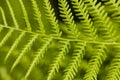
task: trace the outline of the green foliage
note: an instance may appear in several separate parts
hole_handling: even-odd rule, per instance
[[[95,0],[59,0],[55,1],[49,0],[1,0],[0,5],[0,80],[120,80],[120,31],[119,33],[120,28],[119,23],[120,25],[120,0],[99,0],[101,1]]]

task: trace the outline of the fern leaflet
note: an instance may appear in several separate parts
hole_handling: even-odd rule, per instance
[[[49,70],[49,74],[48,75],[47,80],[52,80],[53,76],[58,72],[59,72],[60,64],[64,58],[67,53],[68,53],[70,45],[69,41],[59,41],[60,45],[59,51],[58,55],[53,62],[53,64],[51,64],[51,66]]]
[[[94,28],[93,23],[89,17],[88,11],[86,9],[86,4],[85,6],[83,0],[78,1],[80,0],[71,0],[71,2],[73,6],[74,10],[76,13],[75,14],[78,18],[79,19],[81,20],[82,24],[83,26],[84,24],[83,31],[84,29],[84,34],[88,37],[90,37],[95,40],[97,38],[95,26]]]
[[[73,19],[75,17],[72,16],[71,9],[70,9],[68,4],[66,0],[58,0],[59,3],[58,3],[60,7],[59,7],[61,15],[60,13],[60,15],[63,19],[62,20],[69,26],[63,27],[68,31],[67,35],[69,33],[68,37],[73,38],[78,38],[80,34],[80,31],[79,33],[75,23]]]
[[[55,14],[54,10],[51,5],[49,0],[44,0],[44,5],[46,6],[44,6],[46,13],[47,18],[51,24],[52,26],[52,30],[50,31],[52,31],[54,36],[61,36],[62,33],[60,31],[58,21],[55,16]]]
[[[95,53],[91,58],[88,65],[89,67],[87,70],[87,71],[84,77],[84,80],[97,80],[97,76],[100,68],[103,63],[105,60],[107,56],[106,55],[106,51],[107,49],[105,45],[103,44],[97,44],[95,48],[96,48],[96,52]]]
[[[31,0],[34,12],[34,14],[35,18],[39,25],[39,27],[40,33],[44,34],[45,32],[44,26],[42,21],[41,18],[41,14],[39,10],[38,6],[35,0]]]
[[[26,21],[27,30],[31,31],[32,29],[31,30],[31,25],[29,21],[28,15],[24,5],[22,0],[19,0],[19,2],[21,6],[23,12],[25,23]]]
[[[73,53],[73,57],[71,58],[73,58],[71,62],[67,68],[66,67],[65,72],[63,80],[73,80],[74,79],[74,75],[75,77],[77,72],[78,72],[79,65],[80,67],[81,60],[82,60],[85,53],[84,54],[86,43],[77,42],[75,46],[74,52]]]
[[[25,76],[25,79],[28,77],[32,70],[34,66],[38,64],[40,59],[42,59],[46,51],[48,46],[52,40],[52,38],[48,40],[49,39],[47,39],[45,44],[44,44],[42,48],[40,48],[36,53],[38,54],[36,54],[34,59],[29,68]]]
[[[35,41],[38,36],[39,35],[33,35],[32,39],[29,40],[29,41],[22,50],[18,57],[13,64],[11,68],[11,71],[14,69],[19,62],[22,57],[32,45],[34,41]]]
[[[5,58],[4,62],[6,62],[12,52],[17,46],[18,44],[25,34],[25,32],[21,32],[17,39],[16,39],[8,52]]]

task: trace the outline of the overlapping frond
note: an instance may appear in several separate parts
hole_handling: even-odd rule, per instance
[[[90,37],[94,40],[97,38],[96,29],[94,25],[93,26],[93,21],[91,21],[91,18],[89,18],[88,10],[86,10],[86,4],[85,6],[83,0],[71,0],[71,2],[75,12],[75,14],[78,18],[78,19],[82,20],[80,21],[83,26],[84,34],[85,35],[88,37]]]
[[[74,21],[74,18],[72,14],[71,9],[70,9],[67,1],[65,0],[58,0],[59,9],[60,11],[60,16],[64,19],[62,19],[66,25],[67,26],[62,29],[66,29],[68,32],[66,33],[70,35],[67,35],[72,38],[78,38],[80,34],[80,32],[78,30]]]
[[[78,68],[80,67],[81,59],[82,61],[84,54],[85,56],[85,49],[86,43],[76,42],[75,47],[74,49],[72,58],[73,58],[71,62],[67,68],[66,67],[65,72],[63,80],[73,80],[76,75],[77,71],[78,73]]]
[[[21,51],[22,52],[18,55],[18,59],[17,57],[11,68],[11,72],[13,70],[20,61],[20,60],[25,53],[30,49],[33,43],[36,39],[38,36],[39,35],[31,35],[33,36],[23,48]]]
[[[3,39],[0,41],[0,47],[2,47],[8,39],[12,34],[14,30],[12,29],[10,29]]]
[[[32,70],[34,66],[38,64],[39,63],[39,59],[40,60],[43,58],[46,51],[52,40],[52,37],[51,39],[47,39],[45,42],[45,43],[42,48],[38,49],[37,53],[36,51],[37,55],[36,53],[35,57],[30,65],[30,66],[25,76],[25,79],[28,77]]]
[[[59,27],[58,20],[56,18],[54,10],[51,5],[49,0],[44,0],[44,6],[46,14],[46,16],[52,26],[51,25],[52,30],[50,30],[54,33],[51,33],[55,36],[61,36],[60,28]]]
[[[101,0],[104,2],[106,9],[109,13],[111,15],[112,19],[116,19],[114,21],[119,23],[120,21],[120,0]]]
[[[101,66],[105,60],[107,56],[106,55],[107,48],[106,47],[104,44],[97,44],[95,47],[95,51],[96,49],[94,56],[93,54],[89,62],[88,66],[89,66],[84,77],[84,80],[97,80],[97,76],[101,67]]]
[[[108,16],[108,15],[105,10],[104,8],[105,7],[101,5],[101,2],[97,3],[97,0],[84,0],[85,4],[87,5],[87,9],[90,15],[92,16],[95,23],[94,23],[96,27],[100,30],[100,35],[102,35],[101,38],[102,36],[104,40],[105,39],[108,40],[106,39],[110,40],[111,38],[111,41],[114,41],[116,37],[115,35],[116,35],[115,25],[114,27],[113,24]]]
[[[17,20],[16,20],[14,12],[10,4],[9,0],[6,0],[8,7],[10,11],[11,16],[13,20],[14,25],[16,28],[20,28],[19,27]]]
[[[7,32],[9,33],[6,33],[5,37],[0,41],[0,47],[2,47],[12,34],[13,33],[13,29],[11,29]],[[3,10],[1,6],[1,10],[0,8],[2,14],[4,25],[7,26],[8,25],[7,22],[4,11]],[[0,30],[1,32],[3,28],[1,28]],[[13,19],[14,21],[14,17],[12,17]],[[8,4],[9,6],[11,5],[9,4]],[[11,7],[9,8],[11,9]],[[9,11],[11,12],[11,10]],[[9,2],[8,1],[8,3],[9,3]],[[12,15],[13,14],[11,14],[11,15]]]
[[[119,45],[115,45],[114,48],[116,49],[116,53],[117,53],[113,59],[108,69],[108,71],[105,77],[105,80],[119,80],[120,78],[120,46]]]
[[[28,16],[26,9],[22,0],[19,0],[19,2],[21,6],[22,11],[23,13],[24,19],[26,23],[27,30],[31,30],[30,31],[32,30],[30,22]]]
[[[70,42],[68,41],[59,41],[60,45],[58,55],[54,60],[50,67],[49,72],[47,79],[48,80],[52,80],[53,76],[57,73],[59,72],[60,65],[63,60],[65,56],[69,51],[70,47]]]
[[[52,79],[59,80],[98,80],[96,79],[103,80],[98,76],[102,74],[101,68],[105,68],[106,64],[103,63],[106,61],[106,63],[111,61],[111,59],[107,59],[111,53],[118,53],[116,54],[111,54],[115,56],[114,57],[108,69],[107,75],[104,76],[106,80],[120,80],[120,59],[119,61],[120,55],[120,38],[119,34],[120,34],[119,30],[120,10],[120,0],[104,0],[100,1],[96,0],[58,0],[58,10],[59,16],[55,16],[57,15],[56,11],[54,7],[51,3],[51,0],[30,0],[30,4],[33,6],[29,6],[34,12],[28,12],[29,11],[26,5],[27,5],[25,0],[19,0],[18,3],[22,12],[22,16],[20,18],[24,17],[24,21],[26,25],[23,23],[19,22],[17,10],[15,11],[16,8],[13,8],[12,4],[12,0],[5,0],[5,5],[0,5],[0,18],[2,22],[0,22],[0,61],[11,62],[7,60],[14,60],[12,64],[5,64],[10,67],[12,72],[16,66],[16,73],[18,70],[18,74],[16,74],[14,72],[10,73],[13,77],[14,73],[15,75],[15,80],[23,79],[27,80],[54,80]],[[35,27],[31,27],[32,23],[30,23],[32,19],[36,20],[38,32],[33,29]],[[1,55],[2,53],[6,53],[4,59],[2,61]],[[7,22],[12,19],[12,27]],[[111,50],[111,47],[117,50],[118,51]],[[34,67],[40,63],[40,66]],[[26,69],[22,71],[21,67]],[[38,4],[39,1],[44,3]],[[24,30],[20,27],[24,26]],[[34,15],[30,16],[32,14],[30,13],[34,13]],[[17,65],[20,63],[19,68]],[[27,56],[26,53],[30,53]],[[45,61],[41,64],[40,62]],[[19,73],[20,77],[17,76]],[[59,18],[62,20],[60,22]],[[36,76],[39,77],[40,78],[36,78]],[[6,12],[8,12],[8,16]],[[41,75],[40,77],[37,75]],[[77,22],[74,21],[78,20]],[[106,50],[109,49],[110,51]],[[78,23],[79,20],[79,24]],[[11,58],[12,55],[12,59]]]
[[[5,58],[4,62],[6,62],[10,55],[16,47],[17,47],[19,43],[23,37],[24,35],[25,37],[25,32],[21,32],[17,39],[14,41],[12,45]]]
[[[35,0],[31,0],[34,12],[34,14],[35,18],[38,23],[39,27],[37,28],[39,28],[39,32],[43,34],[45,33],[45,31],[43,23],[41,19],[41,13]]]

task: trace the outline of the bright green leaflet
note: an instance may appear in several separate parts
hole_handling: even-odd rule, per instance
[[[0,0],[0,80],[120,80],[120,22],[120,0]]]

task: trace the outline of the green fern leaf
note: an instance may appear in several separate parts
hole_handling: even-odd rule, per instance
[[[26,21],[27,30],[31,30],[29,31],[33,30],[31,29],[31,25],[29,21],[28,15],[24,5],[22,0],[19,0],[19,2],[21,6],[21,8],[23,12],[25,23]]]
[[[59,72],[60,64],[63,60],[66,54],[68,53],[70,44],[69,41],[59,41],[60,45],[59,51],[60,51],[58,55],[53,62],[53,64],[51,64],[51,66],[49,70],[49,74],[48,75],[47,80],[52,80],[53,76],[57,73]]]
[[[119,60],[120,46],[120,34],[119,30],[120,30],[119,26],[120,20],[120,0],[59,0],[55,1],[51,0],[11,0],[1,0],[0,7],[0,63],[0,80],[58,80],[119,80],[120,78]],[[10,66],[12,72],[9,71]]]
[[[25,32],[21,32],[17,39],[16,39],[8,52],[5,58],[4,62],[6,62],[12,52],[17,46],[18,44],[25,34]]]
[[[12,16],[13,21],[16,28],[20,28],[19,27],[18,23],[15,17],[15,15],[11,6],[8,0],[6,0],[8,7],[10,11],[11,16]]]
[[[79,33],[75,23],[73,19],[72,12],[71,14],[71,9],[70,9],[68,4],[66,0],[58,0],[59,4],[58,2],[61,15],[60,13],[60,15],[63,19],[63,20],[65,23],[66,24],[69,26],[63,27],[67,29],[67,31],[71,34],[67,35],[71,38],[75,38],[73,37],[78,38],[80,34],[81,33]]]
[[[93,23],[89,17],[88,11],[86,9],[86,5],[83,4],[85,3],[81,0],[80,1],[78,0],[71,0],[71,2],[73,6],[74,10],[76,13],[75,14],[78,18],[79,19],[80,19],[84,27],[83,26],[84,34],[88,37],[90,37],[94,40],[97,38],[95,26],[94,28]]]
[[[32,45],[34,41],[35,41],[38,36],[39,35],[33,35],[33,36],[25,46],[22,50],[18,57],[13,64],[11,68],[11,71],[14,69],[19,62],[22,57]]]
[[[109,69],[108,67],[108,72],[106,77],[104,78],[107,80],[119,80],[120,78],[119,74],[120,76],[120,58],[119,60],[120,56],[119,57],[120,53],[120,46],[116,45],[113,47],[118,50],[116,51],[117,53],[113,59],[111,63]]]
[[[3,41],[0,41],[0,47],[2,47],[8,39],[12,34],[14,30],[12,29],[10,30],[9,30],[5,37],[1,40]]]
[[[109,18],[107,13],[106,12],[103,5],[102,7],[101,4],[102,3],[97,3],[97,0],[84,0],[85,4],[86,2],[87,8],[87,9],[90,15],[93,16],[93,20],[95,21],[96,27],[99,27],[99,29],[104,40],[105,39],[108,40],[106,39],[110,40],[111,38],[111,41],[115,41],[116,36],[114,35],[116,35],[116,31],[114,25],[113,27],[113,23],[109,20],[111,19]]]
[[[84,77],[84,80],[97,80],[97,76],[101,66],[105,60],[107,56],[106,55],[106,51],[107,49],[105,45],[103,44],[99,45],[98,43],[95,48],[96,48],[96,52],[95,53],[91,58],[89,62],[89,68],[88,68]]]
[[[39,10],[38,6],[35,0],[31,0],[34,11],[35,15],[34,13],[35,18],[39,25],[39,27],[40,33],[44,34],[45,32],[44,26],[42,21],[41,18],[41,14]]]
[[[7,22],[4,11],[2,8],[3,7],[0,7],[0,11],[2,14],[2,18],[5,26],[6,25],[7,26],[8,25]],[[0,29],[0,31],[1,31],[1,30]]]
[[[40,59],[42,59],[46,51],[48,46],[52,40],[52,38],[48,40],[46,40],[46,42],[43,46],[43,47],[39,49],[36,53],[37,53],[35,56],[35,57],[28,70],[25,76],[25,79],[28,77],[32,70],[35,65],[38,64]]]
[[[46,6],[44,6],[46,13],[47,18],[52,26],[52,30],[51,30],[53,33],[53,35],[60,36],[61,36],[60,28],[59,27],[58,20],[56,18],[54,10],[51,5],[49,0],[44,0],[44,5]]]
[[[63,80],[72,80],[75,78],[73,77],[77,75],[76,74],[78,71],[79,65],[80,67],[81,60],[82,60],[85,53],[84,54],[86,43],[83,43],[77,42],[75,46],[75,49],[73,53],[73,58],[72,56],[73,59],[69,65],[65,70],[65,72]]]
[[[120,6],[120,1],[118,0],[108,0],[110,1],[106,0],[103,0],[104,3],[107,11],[111,14],[112,19],[114,19],[114,21],[119,23],[120,21],[120,17],[119,14],[120,16],[120,12],[119,9],[120,11],[120,7],[119,4]]]

